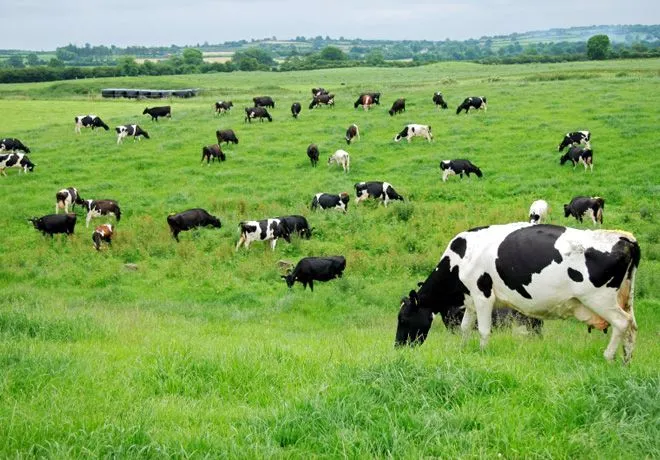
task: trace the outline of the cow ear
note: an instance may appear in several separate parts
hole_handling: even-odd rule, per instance
[[[418,295],[416,291],[415,290],[411,290],[409,294],[409,297],[412,305],[417,308],[418,306]]]

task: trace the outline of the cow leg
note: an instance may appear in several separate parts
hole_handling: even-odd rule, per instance
[[[480,344],[481,350],[484,350],[488,343],[492,326],[492,318],[493,302],[486,299],[481,299],[475,302],[478,329],[481,337]]]
[[[238,251],[238,250],[243,243],[245,242],[245,238],[244,235],[240,235],[242,236],[240,237],[235,250]]]
[[[177,242],[177,243],[181,241],[179,239],[178,237],[179,231],[172,231],[172,235]]]
[[[0,174],[1,172],[3,176],[7,176],[6,171],[5,173],[5,168],[0,168]]]
[[[310,290],[313,292],[313,281],[311,278],[309,281]]]
[[[91,220],[92,216],[92,211],[90,211],[87,213],[86,220],[86,227],[89,227],[89,224]]]
[[[278,239],[274,238],[270,240],[270,246],[273,251],[274,251],[276,246],[277,240]]]
[[[473,308],[466,308],[461,324],[462,338],[462,343],[464,347],[467,343],[475,322],[477,318],[476,313]]]

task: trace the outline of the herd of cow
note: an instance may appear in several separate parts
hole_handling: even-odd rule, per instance
[[[542,319],[574,317],[594,328],[606,331],[611,326],[613,331],[604,355],[611,361],[623,339],[624,364],[631,359],[637,328],[633,307],[635,274],[641,257],[639,245],[631,234],[620,231],[597,230],[593,231],[543,224],[550,208],[545,200],[536,200],[529,209],[529,222],[473,228],[457,235],[451,240],[439,263],[426,280],[401,300],[395,344],[417,345],[425,341],[435,314],[439,314],[448,329],[455,330],[459,324],[466,339],[477,321],[482,347],[487,345],[492,325],[513,319],[540,334]],[[29,219],[35,227],[46,235],[61,233],[72,234],[76,223],[75,204],[87,210],[86,227],[94,217],[113,215],[118,223],[122,215],[119,205],[115,200],[84,200],[75,187],[57,191],[55,214]],[[266,241],[274,251],[279,237],[288,242],[293,234],[309,240],[313,232],[304,216],[293,215],[239,222],[240,234],[236,250],[255,241]],[[284,279],[290,288],[297,281],[313,290],[313,281],[327,281],[341,276],[347,263],[343,256],[303,258]],[[562,165],[569,161],[593,170],[593,153],[590,146],[591,134],[588,130],[565,134],[557,150],[570,149],[559,159]],[[197,208],[168,216],[167,221],[172,237],[178,242],[181,231],[207,226],[221,228],[220,220],[203,209]],[[10,166],[32,172],[35,166],[27,156],[31,150],[17,139],[8,138],[0,140],[0,173]],[[577,196],[564,206],[564,217],[573,216],[581,222],[586,214],[595,224],[603,222],[604,199],[598,197]],[[368,198],[380,200],[386,207],[390,201],[405,199],[387,182],[359,182],[354,185],[357,204]],[[442,160],[440,166],[443,182],[452,174],[482,177],[482,170],[467,159]],[[312,198],[311,209],[335,209],[348,212],[349,193],[336,194],[318,193]],[[218,144],[202,147],[202,161],[226,161],[220,143],[239,143],[233,130],[217,130]],[[254,107],[245,109],[245,121],[273,119],[266,109],[276,107],[273,98],[254,97]],[[433,141],[431,126],[410,123],[393,138],[396,142],[418,136]],[[103,243],[111,244],[114,227],[106,223],[95,228],[91,238],[98,251]],[[75,116],[75,131],[79,134],[82,127],[110,129],[101,119],[94,115]],[[310,110],[323,105],[334,106],[335,96],[322,88],[314,88]],[[117,126],[118,144],[127,136],[150,138],[148,133],[135,124]],[[455,111],[486,110],[486,97],[467,97]],[[362,93],[353,105],[368,110],[373,104],[380,104],[381,93]],[[346,173],[350,170],[350,155],[339,149],[328,159],[328,164],[338,163]],[[144,109],[155,121],[164,116],[171,117],[170,106]],[[405,111],[405,99],[396,99],[388,113],[392,116]],[[311,144],[306,151],[313,167],[319,160],[318,146]],[[227,113],[234,104],[230,101],[218,101],[215,105],[216,114]],[[347,144],[360,135],[358,126],[352,123],[346,133]],[[432,99],[436,106],[447,108],[441,92],[436,92]],[[302,105],[296,101],[291,107],[292,117],[298,118]]]

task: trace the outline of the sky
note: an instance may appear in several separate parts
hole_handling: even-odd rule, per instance
[[[322,2],[311,0],[115,0],[0,0],[0,11],[3,21],[0,49],[52,50],[70,43],[78,45],[154,46],[185,45],[276,37],[280,39],[321,36],[370,39],[455,40],[563,27],[615,24],[660,24],[660,0],[355,0],[329,0]]]

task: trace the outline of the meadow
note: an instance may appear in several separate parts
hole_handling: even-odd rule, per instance
[[[0,458],[46,457],[397,458],[660,458],[660,156],[658,152],[660,60],[640,60],[504,66],[449,63],[406,69],[362,68],[286,73],[241,73],[88,80],[0,86],[0,137],[17,137],[30,147],[35,173],[1,176],[0,255]],[[486,350],[480,351],[476,332],[466,347],[437,320],[422,348],[393,349],[400,298],[427,277],[454,234],[475,226],[526,220],[530,202],[542,197],[551,204],[550,222],[588,229],[594,226],[563,217],[563,205],[576,195],[602,196],[606,201],[603,227],[631,231],[641,244],[642,259],[637,276],[635,310],[640,332],[631,366],[605,362],[602,353],[610,337],[574,321],[546,321],[542,339],[529,336],[519,329],[495,331]],[[123,212],[112,247],[96,253],[80,207],[75,235],[44,238],[25,219],[54,212],[56,190],[75,185],[84,198],[118,200]],[[279,241],[274,252],[260,242],[235,252],[240,220],[302,213],[315,229],[311,240]],[[286,287],[277,261],[339,253],[348,259],[343,279],[315,285],[315,291]],[[559,165],[558,143],[567,131],[591,130],[594,173]],[[201,96],[184,100],[110,100],[99,97],[102,87],[201,88]],[[220,218],[223,228],[183,232],[177,245],[168,232],[167,214],[201,206]],[[118,145],[113,131],[74,132],[74,116],[92,112],[111,126],[138,122],[152,138]],[[371,201],[355,206],[354,183],[364,180],[387,180],[407,199],[385,208]],[[233,128],[241,143],[224,147],[227,162],[200,165],[201,146],[215,143],[215,129]],[[483,169],[484,178],[441,180],[439,160],[466,157]],[[351,193],[348,214],[308,210],[315,192]],[[261,94],[275,98],[272,123],[245,123],[243,108]],[[435,141],[392,142],[405,123],[431,124]],[[322,86],[336,94],[336,107],[307,110],[312,88]],[[454,111],[464,97],[487,96],[489,111],[457,116]],[[367,112],[352,109],[359,92],[381,91],[381,105]],[[352,155],[350,174],[324,162],[339,147]],[[172,104],[172,119],[151,122],[143,107]],[[342,137],[350,123],[358,123],[362,138],[348,147]],[[391,118],[386,112],[397,97],[407,98],[407,112]],[[230,114],[214,116],[213,101],[230,99],[235,103]],[[305,152],[311,141],[319,146],[322,161],[312,169]],[[451,108],[437,110],[430,99],[440,89]],[[288,107],[296,100],[304,105],[299,120],[292,119]]]

